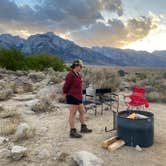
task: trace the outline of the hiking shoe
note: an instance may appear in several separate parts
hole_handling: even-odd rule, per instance
[[[81,138],[83,136],[79,134],[78,134],[76,129],[74,128],[70,130],[70,137],[73,138]]]
[[[91,133],[92,131],[92,129],[88,129],[86,124],[83,124],[82,123],[80,132],[83,133]]]

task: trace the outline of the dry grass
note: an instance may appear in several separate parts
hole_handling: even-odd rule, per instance
[[[11,118],[20,119],[21,114],[19,110],[15,108],[14,109],[12,108],[2,108],[1,106],[0,111],[0,118]]]
[[[166,69],[154,68],[148,68],[128,67],[87,67],[82,71],[83,75],[84,87],[85,89],[89,84],[93,84],[95,88],[111,88],[115,91],[122,90],[126,90],[121,87],[121,83],[126,84],[128,84],[128,90],[132,90],[134,86],[139,86],[144,87],[146,91],[146,95],[147,99],[151,102],[161,102],[165,103],[166,101]],[[123,71],[125,75],[120,77],[120,76],[119,71]]]
[[[13,118],[9,118],[5,119],[0,119],[0,135],[7,135],[14,134],[16,130],[16,128],[19,123],[19,119],[15,118],[17,119]]]
[[[91,84],[95,87],[93,88],[110,88],[114,91],[116,91],[118,88],[120,84],[120,77],[119,77],[117,72],[110,70],[110,68],[85,68],[85,70],[84,68],[82,72],[83,78],[83,86],[84,88],[88,87],[89,84]]]
[[[16,128],[19,123],[21,119],[21,115],[20,111],[15,108],[8,108],[0,107],[0,135],[8,135],[13,134],[16,130]]]

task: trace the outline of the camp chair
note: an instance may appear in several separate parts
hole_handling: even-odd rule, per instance
[[[146,98],[145,97],[145,89],[141,87],[135,86],[137,87],[134,87],[132,94],[127,96],[124,96],[125,100],[127,98],[131,99],[129,100],[131,101],[127,102],[126,103],[128,107],[127,109],[129,110],[133,110],[136,106],[137,109],[144,110],[144,108],[148,108],[149,106],[149,104]]]
[[[116,110],[117,111],[118,111],[119,105],[119,96],[116,94],[114,92],[113,94],[111,89],[95,89],[94,92],[89,94],[87,90],[83,90],[84,98],[84,102],[83,102],[85,106],[86,111],[90,109],[93,109],[95,111],[95,115],[97,115],[97,107],[100,106],[101,106],[101,114],[103,114],[104,109],[104,105],[105,105],[109,106],[111,111],[113,111],[113,107],[112,107],[115,102],[117,103]]]
[[[96,93],[92,93],[90,94],[86,89],[84,90],[83,91],[84,98],[83,103],[85,107],[85,110],[86,112],[91,109],[92,110],[94,110],[96,116],[97,114],[97,106],[101,104],[99,103],[101,102],[97,101]]]
[[[104,105],[108,106],[109,108],[109,110],[113,111],[111,112],[115,111],[113,112],[118,112],[119,106],[119,95],[118,95],[115,93],[113,93],[111,88],[107,88],[103,89],[96,89],[96,93],[99,98],[99,100],[101,104],[101,114],[103,114],[104,109]],[[116,110],[114,111],[114,102],[115,104],[115,108]]]

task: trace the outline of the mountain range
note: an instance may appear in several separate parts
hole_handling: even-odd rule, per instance
[[[122,49],[107,47],[96,47],[90,48],[82,47],[78,45],[71,41],[63,39],[51,32],[48,32],[44,34],[38,34],[30,36],[28,39],[24,39],[19,37],[20,36],[13,36],[9,34],[1,34],[0,37],[0,48],[11,48],[15,47],[16,48],[26,55],[33,54],[43,53],[47,53],[58,56],[60,58],[64,60],[65,62],[70,63],[74,60],[77,59],[82,59],[85,63],[86,64],[94,65],[119,66],[129,66],[152,67],[166,67],[166,51],[156,51],[152,53],[151,53],[144,51],[138,51],[127,49]]]

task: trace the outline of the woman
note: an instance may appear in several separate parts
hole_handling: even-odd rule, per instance
[[[66,98],[67,104],[69,104],[70,115],[69,115],[70,133],[70,137],[73,138],[81,138],[82,136],[82,135],[78,133],[75,127],[75,117],[77,110],[79,113],[79,119],[81,124],[81,128],[80,132],[83,133],[88,133],[92,132],[92,130],[87,128],[86,124],[84,122],[84,106],[82,102],[83,99],[82,94],[82,82],[80,74],[80,72],[83,66],[83,62],[80,60],[75,60],[71,66],[71,68],[72,70],[68,73],[66,77],[65,82],[63,89],[63,92]]]

